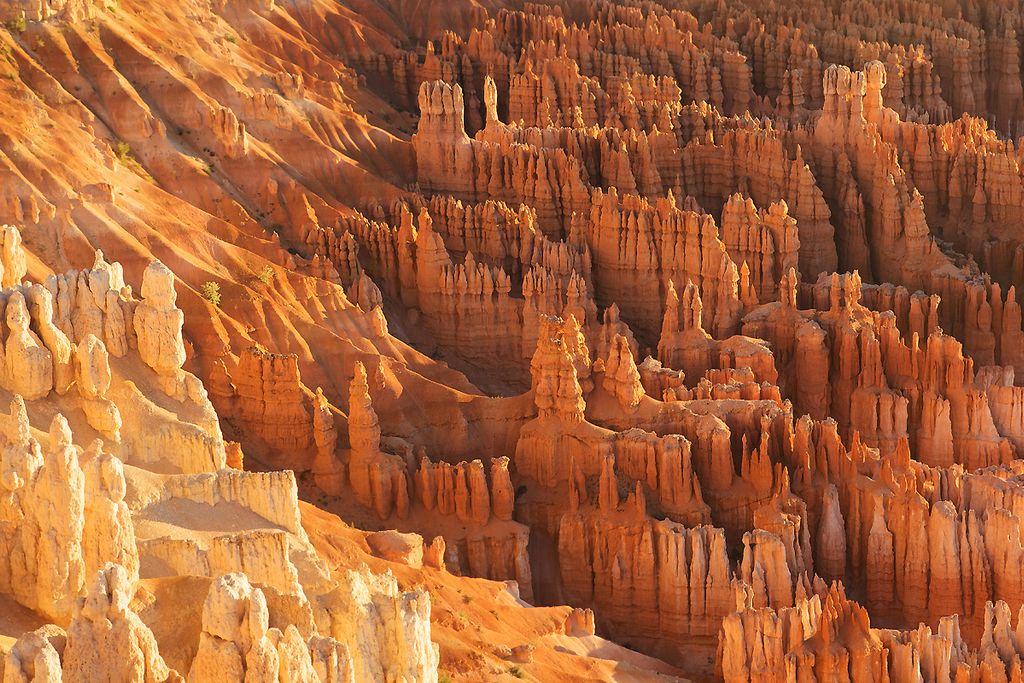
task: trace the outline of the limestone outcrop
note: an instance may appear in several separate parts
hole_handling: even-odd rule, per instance
[[[116,405],[107,396],[111,382],[111,378],[108,353],[102,341],[90,333],[76,346],[75,367],[76,382],[83,400],[82,408],[90,425],[105,437],[115,442],[120,441],[121,417]]]
[[[134,309],[133,326],[138,342],[139,354],[143,361],[163,379],[165,391],[171,395],[177,395],[184,387],[180,385],[181,367],[185,360],[185,350],[181,332],[185,315],[175,307],[176,295],[174,284],[174,274],[159,261],[148,266],[144,274],[141,290],[143,300]]]
[[[63,655],[63,681],[89,681],[101,677],[113,677],[111,671],[122,680],[154,682],[182,680],[176,673],[169,669],[159,653],[156,640],[151,631],[129,607],[134,585],[133,577],[121,565],[108,563],[94,574],[85,597],[77,607],[68,629],[66,646]]]
[[[363,569],[349,571],[342,579],[342,585],[349,597],[341,614],[336,616],[330,636],[347,646],[352,655],[354,680],[394,680],[429,681],[436,674],[439,658],[438,648],[430,639],[430,596],[423,590],[401,593],[393,576],[372,574]]]
[[[4,663],[4,681],[16,681],[20,683],[27,681],[39,681],[49,683],[58,683],[62,680],[61,657],[66,647],[67,636],[63,629],[52,625],[46,625],[35,630],[24,633],[14,644],[6,655]]]
[[[138,579],[139,562],[133,523],[130,516],[130,511],[124,500],[127,487],[123,464],[115,457],[103,451],[101,442],[97,440],[91,444],[86,454],[89,458],[83,468],[85,476],[85,498],[83,539],[82,547],[85,577],[92,577],[108,563],[113,563],[126,573],[132,582]]]
[[[202,611],[202,631],[197,654],[188,673],[187,681],[200,681],[217,679],[229,681],[278,681],[281,672],[287,672],[292,680],[309,680],[312,673],[311,655],[299,638],[299,648],[291,647],[296,634],[292,625],[287,636],[277,629],[270,630],[267,603],[261,591],[250,586],[245,574],[224,574],[212,583]]]
[[[143,290],[149,299],[121,310],[121,301],[133,302],[118,267],[98,257],[92,270],[51,279],[59,296],[70,286],[77,292],[74,308],[53,310],[50,289],[22,283],[5,292],[10,334],[4,356],[8,389],[30,388],[28,397],[15,393],[0,436],[3,495],[0,502],[0,593],[6,605],[56,623],[26,634],[5,654],[4,680],[86,681],[99,679],[140,681],[223,680],[237,673],[237,679],[354,681],[358,667],[403,669],[406,681],[436,679],[437,653],[430,641],[428,595],[418,595],[419,608],[393,620],[379,618],[374,629],[379,641],[363,641],[363,653],[373,660],[354,664],[349,645],[317,631],[349,633],[343,623],[365,614],[336,611],[347,595],[317,557],[300,522],[295,478],[223,470],[226,447],[205,392],[196,377],[183,370],[182,312],[174,307],[173,275],[159,264],[145,270]],[[179,577],[213,581],[205,629],[192,652],[164,628],[175,619],[151,621],[162,608],[147,591]],[[99,309],[88,308],[94,291],[120,293],[112,305],[139,323],[138,355],[125,336],[105,331]],[[368,573],[359,598],[386,612],[404,599],[394,584],[378,585]],[[382,660],[379,645],[403,637],[415,640],[411,650]],[[65,409],[78,430],[104,437],[83,448],[76,444],[69,420],[55,408]],[[332,451],[329,421],[319,418],[324,434],[314,440],[310,422],[302,437]],[[109,353],[107,340],[122,339],[122,356]],[[232,622],[240,609],[247,615],[231,630],[217,626]],[[507,516],[510,494],[497,486]],[[219,528],[220,515],[241,520]],[[141,390],[168,394],[151,401]],[[228,577],[228,587],[218,589],[217,577]],[[50,418],[48,434],[39,429]],[[168,606],[181,601],[168,596]]]

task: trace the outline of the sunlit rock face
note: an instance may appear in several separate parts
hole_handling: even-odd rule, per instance
[[[955,0],[867,6],[760,0],[538,3],[382,0],[378,2],[0,0],[0,501],[0,681],[299,681],[335,683],[503,680],[982,681],[1020,681],[1024,654],[1024,331],[1017,291],[1024,283],[1024,194],[1018,137],[1024,133],[1020,6]]]

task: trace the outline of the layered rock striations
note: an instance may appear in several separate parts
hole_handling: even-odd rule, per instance
[[[0,675],[4,680],[277,681],[591,680],[870,681],[1019,681],[1024,634],[1024,325],[1017,293],[1024,284],[1021,49],[1024,13],[1011,2],[781,3],[768,0],[522,3],[180,3],[48,1],[22,7],[0,1],[4,119],[0,129],[0,401],[0,545]]]

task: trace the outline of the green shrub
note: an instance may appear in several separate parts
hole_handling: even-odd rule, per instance
[[[112,148],[116,158],[130,170],[141,177],[153,183],[153,178],[135,157],[129,144],[123,141],[118,141]]]
[[[451,675],[446,672],[438,672],[438,683],[452,683]]]
[[[515,678],[520,679],[524,677],[524,673],[521,667],[516,664],[508,669],[508,673]]]
[[[207,281],[200,286],[200,293],[203,298],[215,306],[219,306],[222,298],[219,283],[212,281]]]
[[[115,154],[119,160],[126,163],[135,160],[134,155],[133,155],[129,144],[123,141],[118,141],[114,148]]]
[[[274,269],[270,266],[265,266],[257,275],[257,279],[265,285],[268,285],[273,280],[274,274]]]
[[[11,32],[22,33],[27,29],[27,22],[26,18],[23,14],[5,22],[5,25]]]

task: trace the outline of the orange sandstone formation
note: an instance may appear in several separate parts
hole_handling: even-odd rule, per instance
[[[781,3],[770,0],[332,3],[48,0],[0,3],[0,102],[0,402],[0,569],[0,681],[487,681],[516,676],[534,680],[1021,681],[1024,650],[1024,324],[1017,293],[1024,285],[1021,46],[1024,12],[1012,2]]]

